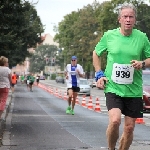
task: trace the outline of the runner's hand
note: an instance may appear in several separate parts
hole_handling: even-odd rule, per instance
[[[105,83],[109,82],[108,81],[106,77],[100,77],[102,78],[98,79],[96,87],[97,86],[99,88],[104,89],[105,87]]]
[[[65,72],[65,78],[68,79],[68,72]]]
[[[80,75],[80,73],[78,69],[76,69],[77,74]]]
[[[131,63],[134,68],[137,69],[137,70],[142,69],[142,61],[132,60]]]

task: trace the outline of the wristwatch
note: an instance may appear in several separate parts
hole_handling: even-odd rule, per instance
[[[145,69],[145,61],[143,61],[142,64],[142,69]]]

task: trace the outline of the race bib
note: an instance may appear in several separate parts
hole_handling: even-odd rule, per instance
[[[72,75],[76,75],[77,74],[76,71],[71,71],[70,74]]]
[[[134,69],[132,65],[130,64],[120,64],[114,63],[113,66],[112,75],[111,77],[112,81],[118,84],[132,84],[133,80]]]

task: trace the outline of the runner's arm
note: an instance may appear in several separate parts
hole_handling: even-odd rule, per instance
[[[148,67],[150,67],[150,58],[148,58],[144,60],[145,64],[146,69]]]
[[[64,74],[66,79],[68,79],[68,74],[67,65],[65,68]]]
[[[10,87],[12,84],[12,79],[11,81],[12,74],[10,74],[12,73],[8,74],[8,78],[10,83]]]
[[[136,69],[143,69],[150,67],[150,58],[148,58],[142,61],[135,60],[131,60],[132,66]],[[142,63],[143,64],[144,61],[145,63],[144,64],[144,68],[143,67]]]
[[[96,53],[94,49],[93,54],[93,65],[95,69],[96,73],[97,72],[101,70],[101,57],[99,57]]]
[[[84,73],[82,74],[79,73],[79,76],[83,78],[85,77],[85,74]]]

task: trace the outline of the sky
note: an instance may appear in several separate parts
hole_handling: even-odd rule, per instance
[[[29,2],[33,2],[33,3],[37,2],[39,3],[35,4],[36,11],[37,9],[38,16],[40,16],[42,24],[46,26],[44,34],[49,34],[54,37],[56,33],[53,30],[53,26],[55,25],[57,26],[59,22],[61,22],[62,21],[64,16],[71,13],[73,11],[78,11],[78,9],[82,9],[83,7],[89,5],[87,4],[91,4],[95,1],[93,0],[28,0]],[[96,0],[101,3],[102,2],[106,0],[104,0]]]

